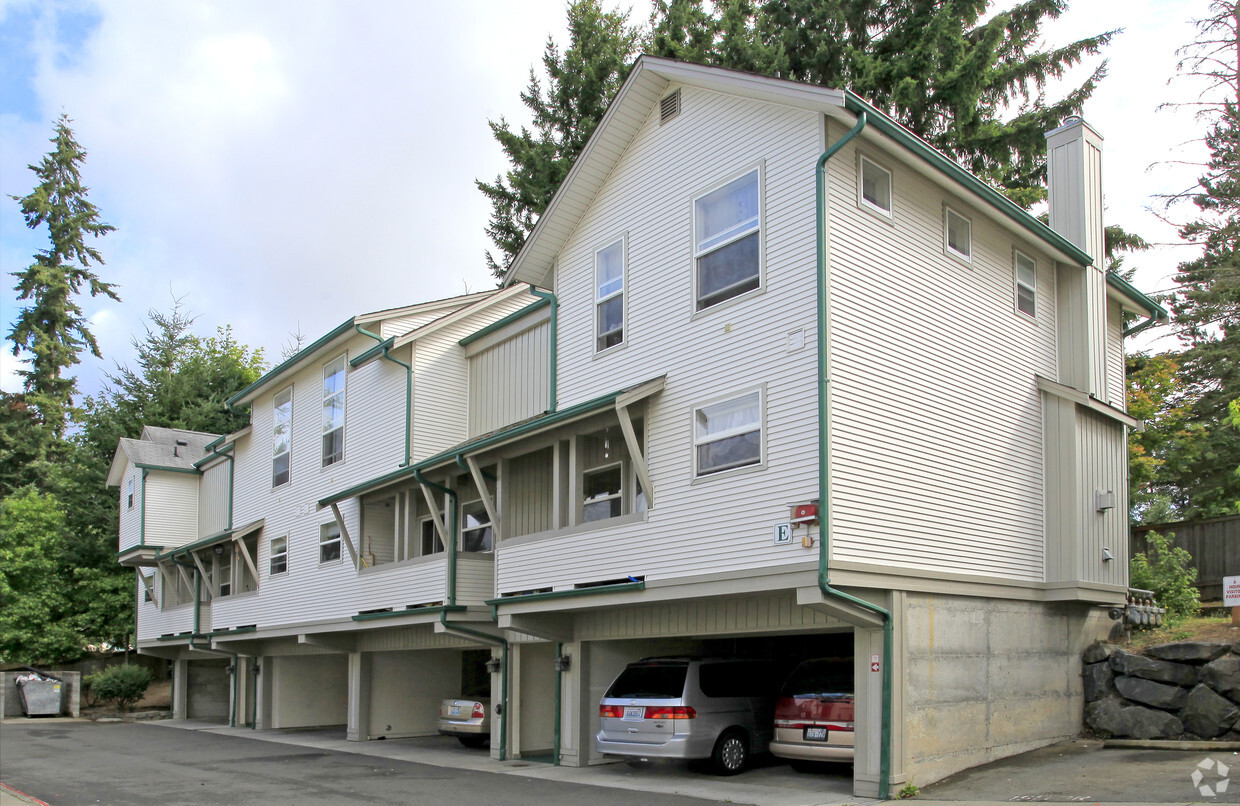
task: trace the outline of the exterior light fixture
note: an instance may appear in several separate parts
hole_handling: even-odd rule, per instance
[[[488,673],[493,674],[499,673],[502,667],[502,661],[498,658],[492,657],[485,663],[485,667]]]
[[[571,668],[571,656],[567,655],[562,655],[554,659],[554,665],[556,672],[568,672]]]

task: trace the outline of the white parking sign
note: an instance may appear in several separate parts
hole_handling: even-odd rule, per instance
[[[1235,607],[1240,606],[1240,576],[1223,577],[1224,601],[1224,606],[1229,607]]]

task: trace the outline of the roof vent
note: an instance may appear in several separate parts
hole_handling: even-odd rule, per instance
[[[174,457],[179,457],[178,449],[183,446],[188,447],[188,442],[184,440],[176,439],[174,446]]]
[[[660,104],[660,124],[663,124],[679,115],[681,108],[681,91],[678,89],[662,98]]]

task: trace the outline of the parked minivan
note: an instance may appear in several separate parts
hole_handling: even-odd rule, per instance
[[[728,776],[744,770],[752,754],[767,751],[772,734],[778,668],[769,661],[728,658],[669,657],[649,658],[628,664],[607,690],[600,704],[600,728],[594,742],[599,753],[636,758],[710,759],[713,772]]]
[[[795,667],[780,690],[775,713],[775,736],[769,748],[773,755],[793,760],[794,769],[803,769],[803,762],[822,761],[852,762],[854,758],[854,671],[852,659],[820,658],[804,661]]]

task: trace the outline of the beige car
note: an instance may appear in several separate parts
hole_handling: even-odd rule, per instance
[[[774,738],[769,747],[774,756],[791,759],[795,770],[807,769],[805,762],[829,761],[834,762],[853,762],[854,755],[854,676],[852,659],[821,658],[804,661],[796,666],[781,689],[776,705],[774,725]]]
[[[466,747],[475,748],[485,747],[489,744],[491,731],[490,718],[490,700],[486,698],[467,699],[446,699],[441,702],[437,727],[439,734],[454,736]]]

